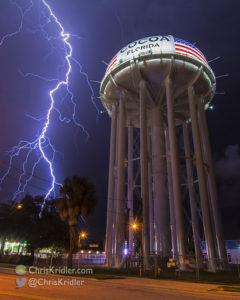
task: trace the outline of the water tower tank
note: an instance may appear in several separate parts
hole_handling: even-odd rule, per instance
[[[169,35],[170,36],[154,36],[145,38],[132,42],[118,52],[113,58],[109,64],[102,82],[100,91],[103,104],[111,116],[111,99],[115,100],[119,98],[119,90],[117,86],[124,88],[131,93],[125,102],[126,116],[128,121],[138,112],[138,95],[139,81],[143,79],[148,82],[150,90],[156,101],[160,101],[165,102],[162,88],[162,84],[166,77],[171,71],[171,76],[173,84],[174,102],[177,122],[189,118],[189,111],[184,105],[188,102],[186,88],[201,68],[201,73],[194,85],[196,95],[204,95],[205,103],[208,104],[214,95],[216,82],[214,74],[201,51],[193,45],[183,40]],[[134,126],[139,127],[138,118],[134,118]],[[166,108],[163,103],[163,109],[166,110]],[[152,104],[148,103],[149,107]]]

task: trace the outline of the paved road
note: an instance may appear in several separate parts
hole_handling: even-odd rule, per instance
[[[215,292],[209,290],[216,287],[216,285],[202,284],[186,283],[162,280],[156,280],[140,278],[113,279],[109,280],[100,280],[83,278],[63,277],[48,275],[30,275],[18,276],[9,271],[0,269],[0,299],[8,300],[13,299],[32,299],[55,300],[65,299],[98,300],[126,300],[130,299],[135,300],[176,300],[216,299],[223,300],[231,299],[235,300],[240,299],[239,293]],[[63,278],[62,280],[72,280],[72,283],[76,283],[76,280],[83,281],[81,286],[39,286],[32,288],[27,285],[30,278],[40,279],[40,284],[50,282],[57,282],[58,278]],[[24,276],[26,279],[26,285],[20,288],[16,288],[16,278],[21,280]],[[59,284],[63,283],[60,279]]]

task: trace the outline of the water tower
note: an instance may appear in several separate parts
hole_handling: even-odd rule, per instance
[[[218,199],[205,112],[215,92],[216,83],[214,74],[201,51],[188,42],[169,35],[148,37],[132,42],[118,52],[110,62],[101,84],[100,93],[102,102],[111,118],[111,132],[106,235],[106,254],[108,267],[123,267],[127,251],[130,255],[133,251],[133,234],[131,227],[135,217],[134,208],[134,191],[138,188],[140,192],[141,212],[142,247],[144,268],[150,269],[152,255],[176,260],[181,269],[185,269],[185,263],[189,253],[187,239],[183,200],[183,190],[187,187],[188,201],[196,264],[202,267],[202,258],[201,239],[206,241],[208,269],[215,272],[219,262],[226,260],[226,250],[222,231]],[[134,142],[134,138],[138,131],[139,137],[138,147]],[[135,165],[139,162],[139,172]],[[140,180],[136,181],[138,171]],[[179,142],[182,141],[182,148]]]

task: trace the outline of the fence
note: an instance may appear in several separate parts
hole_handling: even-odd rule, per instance
[[[50,266],[55,265],[53,266],[60,265],[66,265],[67,261],[68,254],[64,254],[44,253],[37,253],[39,254],[35,254],[34,261],[34,265],[43,265]],[[79,252],[74,254],[73,255],[72,261],[74,265],[87,264],[93,264],[100,265],[105,263],[105,253],[88,253],[90,252],[84,253]]]

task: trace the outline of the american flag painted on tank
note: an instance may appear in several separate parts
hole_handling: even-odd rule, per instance
[[[114,66],[116,65],[118,60],[117,56],[116,54],[110,62],[106,71],[106,73]]]
[[[203,54],[200,50],[190,43],[185,41],[178,38],[174,38],[175,48],[176,53],[179,54],[191,57],[196,59],[205,65],[207,65],[207,62]]]

